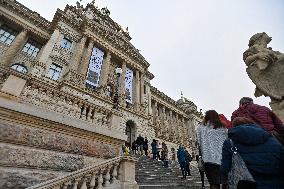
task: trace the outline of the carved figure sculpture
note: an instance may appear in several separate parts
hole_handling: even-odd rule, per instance
[[[273,111],[284,121],[284,59],[284,54],[277,51],[273,51],[271,47],[266,47],[272,38],[268,36],[265,32],[253,35],[249,41],[249,48],[243,54],[243,59],[247,66],[248,66],[246,70],[248,75],[255,85],[256,85],[255,96],[258,97],[262,95],[271,97],[271,101],[270,105]]]

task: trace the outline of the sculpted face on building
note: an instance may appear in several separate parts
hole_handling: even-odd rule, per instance
[[[2,0],[0,4],[0,70],[1,108],[0,115],[13,127],[18,119],[17,126],[19,132],[24,132],[24,127],[28,127],[31,133],[34,129],[41,130],[40,134],[43,138],[59,132],[61,137],[66,135],[70,144],[79,141],[86,143],[93,142],[106,148],[103,156],[98,155],[90,148],[84,147],[85,151],[79,152],[82,157],[94,157],[99,158],[110,157],[118,153],[121,144],[134,142],[139,133],[151,140],[155,138],[161,141],[165,141],[170,147],[175,148],[180,144],[192,148],[195,141],[195,127],[202,119],[202,114],[197,111],[196,105],[188,100],[176,102],[149,83],[155,77],[148,69],[150,65],[132,44],[128,29],[124,29],[110,18],[110,11],[106,8],[98,9],[93,1],[84,7],[79,3],[75,6],[67,5],[64,10],[57,10],[52,21],[48,21],[35,12],[16,1]],[[19,139],[18,144],[42,149],[43,144],[40,139],[33,142]],[[77,153],[76,151],[66,151],[59,148],[70,156]],[[6,137],[2,137],[3,141],[10,145],[11,141]],[[54,152],[54,148],[51,143],[47,148],[50,152]],[[62,142],[55,140],[48,140],[55,145]],[[119,67],[122,73],[116,72]],[[11,114],[7,115],[8,109]],[[7,131],[2,127],[3,132]],[[13,117],[13,112],[17,112]]]

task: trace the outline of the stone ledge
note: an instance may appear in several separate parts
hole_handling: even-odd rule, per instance
[[[33,105],[15,102],[4,98],[0,97],[0,106],[5,108],[26,114],[27,114],[41,118],[50,120],[59,123],[63,124],[88,131],[96,133],[120,140],[125,141],[127,140],[127,136],[124,134],[117,131],[117,130],[99,127],[92,127],[88,124],[82,121],[77,120],[71,117],[59,114],[46,109],[41,108]]]

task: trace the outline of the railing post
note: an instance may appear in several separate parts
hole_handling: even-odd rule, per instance
[[[136,181],[135,180],[135,164],[138,160],[136,158],[128,157],[124,157],[121,162],[120,167],[120,173],[121,189],[130,189],[128,188],[134,189],[138,189],[139,187]]]
[[[90,189],[94,189],[94,188],[96,184],[96,172],[94,172],[91,179],[90,184]]]

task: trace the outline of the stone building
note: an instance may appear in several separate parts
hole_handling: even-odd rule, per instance
[[[166,142],[174,154],[178,145],[182,144],[188,148],[194,149],[195,137],[195,126],[202,121],[202,116],[194,103],[183,97],[177,101],[172,99],[149,83],[155,77],[148,69],[150,65],[134,46],[130,42],[131,38],[128,32],[109,17],[110,11],[106,8],[98,9],[93,1],[84,7],[79,3],[75,6],[67,5],[64,10],[58,9],[51,22],[41,17],[39,13],[33,11],[14,0],[0,0],[0,132],[0,188],[26,187],[102,161],[119,155],[121,147],[125,142],[129,144],[140,134],[150,141],[154,138]]]

